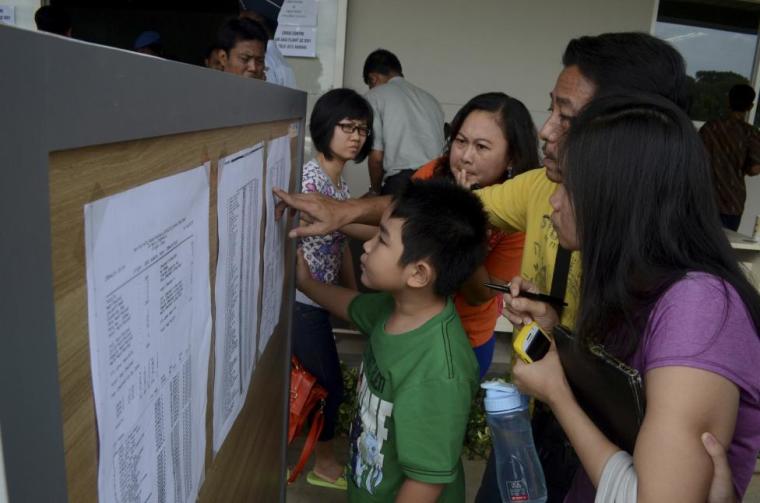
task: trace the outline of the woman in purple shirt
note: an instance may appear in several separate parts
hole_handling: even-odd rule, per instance
[[[735,493],[740,499],[748,485],[760,447],[760,296],[747,280],[721,228],[711,186],[709,166],[692,123],[680,109],[658,97],[627,95],[595,99],[576,119],[565,140],[561,164],[564,181],[551,198],[553,224],[563,248],[580,249],[583,273],[577,333],[582,343],[600,343],[642,373],[646,397],[646,412],[632,458],[606,438],[575,401],[554,348],[541,360],[529,365],[517,363],[512,373],[521,390],[550,405],[583,463],[565,502],[588,501],[604,501],[703,502],[707,499],[714,466],[701,441],[703,432],[712,432],[727,448]],[[518,298],[512,300],[512,319],[523,320],[531,316],[549,331],[557,321],[556,313],[545,305]],[[530,291],[532,285],[518,281],[519,288]]]

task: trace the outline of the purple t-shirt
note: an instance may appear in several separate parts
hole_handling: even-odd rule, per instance
[[[714,276],[704,273],[690,273],[682,280],[674,284],[657,303],[650,316],[649,323],[641,345],[628,362],[644,376],[651,369],[669,366],[685,366],[713,372],[733,382],[740,389],[740,400],[734,434],[728,450],[728,459],[732,471],[734,488],[739,496],[743,495],[751,479],[760,446],[760,372],[756,369],[760,358],[760,339],[744,304],[734,288]],[[595,490],[585,472],[580,468],[565,501],[566,503],[593,502]]]

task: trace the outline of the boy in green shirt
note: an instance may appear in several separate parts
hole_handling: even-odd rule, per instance
[[[364,355],[358,386],[358,410],[351,429],[348,480],[349,502],[465,502],[464,476],[460,458],[471,402],[478,385],[478,366],[450,297],[485,258],[486,220],[481,204],[472,193],[449,182],[425,181],[409,183],[383,215],[377,235],[365,243],[361,259],[362,283],[382,293],[364,294],[335,285],[326,285],[313,280],[307,266],[299,252],[297,272],[297,288],[335,315],[352,321],[369,339]]]

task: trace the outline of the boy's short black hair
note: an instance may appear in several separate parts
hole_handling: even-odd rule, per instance
[[[264,27],[260,23],[248,18],[229,18],[221,26],[217,34],[216,47],[222,49],[228,54],[230,51],[238,42],[250,40],[259,41],[266,45],[269,39],[268,35]]]
[[[330,144],[337,124],[345,119],[366,121],[371,133],[367,136],[364,144],[354,159],[355,162],[362,162],[370,152],[372,145],[372,138],[373,110],[367,100],[353,90],[345,88],[338,88],[327,92],[320,97],[315,104],[310,119],[309,128],[314,148],[325,156],[326,160],[332,160],[334,154],[330,149]]]
[[[418,260],[428,259],[436,273],[434,292],[441,296],[449,296],[455,293],[465,281],[485,259],[487,219],[480,201],[472,192],[444,179],[431,179],[422,181],[411,180],[394,199],[391,217],[405,220],[402,229],[402,241],[404,248],[400,261],[402,266]]]
[[[385,49],[377,49],[368,55],[365,61],[363,69],[363,80],[365,84],[369,85],[369,73],[377,73],[384,75],[396,74],[403,76],[401,64],[396,55]]]
[[[741,112],[745,112],[751,109],[756,95],[754,89],[747,84],[736,84],[729,90],[729,106],[732,111]]]

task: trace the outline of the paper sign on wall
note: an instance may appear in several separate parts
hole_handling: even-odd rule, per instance
[[[317,25],[317,19],[318,5],[316,0],[286,0],[283,4],[278,17],[279,24],[295,26],[310,26],[312,27]]]
[[[278,48],[284,56],[304,57],[316,57],[316,27],[303,27],[299,26],[279,25],[275,36],[275,40]]]
[[[0,23],[11,25],[16,25],[15,16],[15,7],[13,6],[0,5]]]

